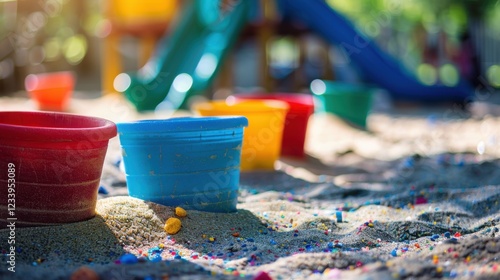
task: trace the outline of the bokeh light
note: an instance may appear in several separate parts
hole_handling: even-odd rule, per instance
[[[312,93],[317,94],[315,95],[320,95],[325,93],[326,91],[326,85],[323,81],[319,79],[316,79],[311,82],[311,89]]]
[[[65,40],[63,47],[64,56],[69,64],[76,65],[80,63],[85,56],[88,47],[86,38],[82,35],[76,35],[72,36]]]
[[[442,83],[448,86],[454,86],[458,83],[459,79],[459,74],[457,68],[451,64],[443,64],[439,69],[439,76]]]
[[[45,26],[47,22],[47,18],[45,13],[38,11],[32,13],[28,16],[27,23],[25,27],[28,30],[24,30],[27,32],[34,33]]]
[[[436,69],[432,65],[424,63],[420,64],[417,68],[417,76],[418,78],[423,84],[428,85],[434,85],[437,81],[437,73]]]
[[[500,87],[500,65],[492,65],[494,66],[490,66],[487,71],[487,77],[488,81],[492,86],[496,87]]]
[[[299,54],[298,47],[291,38],[283,37],[268,43],[267,48],[267,52],[270,60],[270,64],[274,66],[281,67],[296,67],[298,64]]]
[[[114,80],[113,82],[113,86],[116,91],[120,92],[124,92],[130,87],[131,83],[131,79],[129,75],[125,73],[120,73],[122,74],[117,75]]]
[[[217,66],[218,61],[217,57],[213,54],[211,53],[207,53],[202,56],[199,62],[196,67],[195,71],[196,75],[200,77],[200,78],[207,79],[213,74]]]
[[[189,74],[185,73],[180,73],[182,74],[177,75],[174,80],[172,84],[173,87],[176,91],[181,92],[185,92],[189,91],[193,84],[193,80],[191,76]]]
[[[94,32],[94,35],[98,37],[99,38],[105,38],[110,35],[112,30],[112,26],[111,21],[106,19],[102,19],[96,24]]]
[[[61,43],[59,39],[54,37],[49,39],[44,42],[44,46],[43,46],[45,53],[45,61],[54,61],[58,59],[60,57],[61,53]]]

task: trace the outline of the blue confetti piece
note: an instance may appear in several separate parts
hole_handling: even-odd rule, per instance
[[[138,263],[138,258],[133,254],[128,253],[121,256],[119,260],[120,260],[120,263],[125,264],[133,264]]]
[[[393,257],[397,257],[398,256],[397,253],[397,249],[393,249],[391,252],[391,254]]]
[[[336,218],[338,223],[341,223],[342,221],[342,211],[336,211]]]
[[[160,254],[153,254],[149,256],[149,260],[152,262],[161,262],[162,260],[162,258]]]
[[[101,186],[103,185],[99,186],[98,192],[99,194],[103,194],[105,195],[109,194],[108,190],[103,186]]]

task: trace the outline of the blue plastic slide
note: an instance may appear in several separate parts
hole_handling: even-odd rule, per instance
[[[413,101],[430,102],[452,101],[459,102],[469,101],[473,94],[473,89],[465,80],[461,80],[456,86],[450,87],[443,85],[428,86],[421,83],[394,58],[381,50],[374,42],[358,32],[351,22],[333,9],[323,0],[279,0],[279,5],[285,17],[302,22],[332,44],[340,45],[349,56],[350,60],[355,63],[369,81],[388,91],[394,99]]]

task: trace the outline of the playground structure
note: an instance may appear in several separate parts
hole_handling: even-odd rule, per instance
[[[244,0],[232,8],[230,12],[221,11],[217,5],[218,1],[195,1],[193,5],[189,5],[184,9],[177,27],[173,33],[159,42],[156,52],[136,74],[120,74],[115,80],[115,89],[124,92],[127,98],[140,110],[154,110],[161,102],[164,107],[174,109],[182,106],[187,98],[204,90],[212,81],[215,75],[219,71],[222,61],[230,48],[236,40],[238,34],[247,20],[250,3]]]
[[[124,93],[127,98],[138,110],[173,109],[185,107],[189,98],[204,92],[212,83],[229,51],[234,44],[239,34],[250,19],[255,7],[247,1],[231,1],[228,9],[222,9],[219,5],[224,2],[195,0],[192,4],[185,7],[176,28],[159,42],[154,54],[137,73],[122,73],[115,78],[115,89]],[[280,0],[276,2],[283,17],[299,21],[314,31],[331,44],[340,45],[346,52],[352,62],[356,64],[368,82],[387,90],[393,99],[424,102],[439,102],[443,101],[464,102],[471,98],[473,91],[471,86],[464,79],[454,86],[436,85],[428,86],[421,83],[394,58],[382,50],[372,41],[356,30],[352,23],[321,0]]]
[[[108,0],[104,2],[104,16],[107,20],[108,24],[105,31],[106,35],[103,43],[102,72],[103,90],[105,93],[114,91],[113,84],[114,78],[123,71],[121,55],[119,51],[119,46],[123,37],[128,35],[139,39],[139,63],[141,66],[149,59],[152,54],[156,44],[161,37],[165,36],[165,32],[173,22],[176,14],[180,7],[180,3],[176,0],[157,1],[151,0],[130,0],[126,1],[112,0]]]

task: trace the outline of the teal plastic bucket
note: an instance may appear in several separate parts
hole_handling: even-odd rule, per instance
[[[232,212],[236,211],[239,183],[241,151],[244,127],[249,126],[246,117],[236,116],[229,117],[192,117],[174,118],[163,120],[147,120],[117,124],[124,164],[129,195],[141,199],[169,206],[178,206],[189,209],[212,212]]]
[[[313,81],[311,84],[311,90],[315,97],[315,103],[316,112],[324,112],[331,113],[350,123],[363,128],[367,128],[367,118],[371,109],[372,103],[372,98],[375,88],[362,85],[344,83],[342,82],[327,81],[318,79]]]

